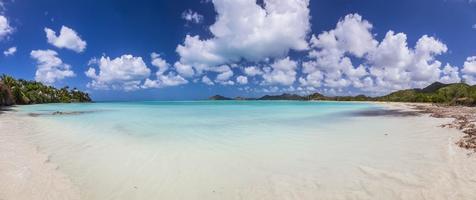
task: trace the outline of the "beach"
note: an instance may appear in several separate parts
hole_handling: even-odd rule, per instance
[[[0,130],[2,130],[0,136],[0,180],[0,199],[4,200],[15,199],[19,200],[70,199],[74,200],[79,198],[79,190],[71,182],[67,176],[58,170],[58,166],[50,162],[48,154],[40,152],[37,146],[29,142],[28,138],[32,130],[31,123],[24,119],[17,117],[12,111],[0,114]]]
[[[152,198],[173,199],[316,199],[440,199],[476,199],[476,161],[473,148],[462,148],[459,142],[468,135],[457,127],[451,126],[458,113],[435,116],[435,108],[427,104],[383,103],[316,103],[276,103],[272,108],[260,103],[231,103],[207,103],[157,104],[162,110],[143,114],[152,117],[179,115],[182,120],[143,122],[144,118],[136,119],[135,112],[143,113],[144,104],[107,105],[108,109],[99,110],[94,107],[75,112],[82,105],[72,105],[63,111],[64,116],[53,116],[52,107],[27,107],[5,112],[0,115],[0,199],[148,199]],[[112,122],[120,120],[112,117],[122,114],[118,107],[126,108],[130,124]],[[99,119],[111,119],[98,128],[90,123]],[[279,109],[287,115],[264,114],[270,109]],[[187,118],[191,113],[199,114],[205,119]],[[156,126],[161,128],[152,133],[146,132]],[[310,108],[325,110],[316,114]],[[190,129],[183,128],[182,123],[191,125]],[[267,121],[262,116],[269,118],[274,115],[275,119]],[[95,110],[99,112],[89,113],[83,110]],[[74,125],[86,120],[85,124]]]

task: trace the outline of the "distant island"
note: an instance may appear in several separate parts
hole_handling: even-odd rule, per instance
[[[0,78],[0,106],[23,105],[31,104],[54,103],[62,103],[85,102],[91,102],[91,97],[90,99],[89,94],[78,90],[79,89],[74,88],[70,90],[68,86],[60,89],[50,86],[45,85],[39,82],[34,81],[30,81],[19,79],[17,80],[10,76],[6,75],[2,75]]]
[[[437,103],[452,105],[476,106],[476,85],[471,86],[465,83],[459,83],[447,84],[436,82],[422,89],[409,89],[396,91],[384,96],[372,97],[363,95],[353,96],[326,96],[319,93],[315,93],[306,96],[302,96],[295,94],[267,95],[257,98],[245,98],[241,97],[231,98],[219,95],[210,96],[208,100],[292,100],[303,101],[318,100],[341,101],[371,101],[394,102],[404,102]]]

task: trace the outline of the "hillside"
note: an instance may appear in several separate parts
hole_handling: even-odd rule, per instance
[[[464,83],[444,84],[439,83],[435,83],[423,89],[414,89],[402,90],[391,93],[391,94],[376,98],[380,101],[410,102],[420,102],[437,103],[441,103],[453,105],[467,105],[472,106],[476,105],[476,86],[471,86]]]
[[[91,102],[91,99],[88,94],[75,89],[70,90],[68,87],[58,89],[51,86],[47,86],[39,82],[22,80],[22,79],[17,80],[10,76],[2,75],[0,78],[0,106],[19,105],[31,104],[52,103],[61,103],[84,102]]]
[[[219,95],[215,95],[210,97],[209,96],[209,100],[231,100],[233,99],[229,98]]]
[[[255,99],[258,100],[319,100],[342,101],[377,101],[400,102],[411,102],[434,103],[438,103],[452,105],[457,105],[476,106],[476,85],[473,86],[463,83],[445,84],[438,82],[436,82],[424,88],[410,89],[396,91],[384,96],[376,97],[369,97],[364,95],[352,96],[337,96],[331,97],[325,96],[319,93],[315,93],[307,96],[302,96],[294,94],[268,95]],[[233,98],[222,97],[229,100]],[[252,98],[239,98],[249,100]],[[219,98],[214,100],[220,100]]]
[[[271,95],[266,95],[262,97],[257,99],[258,100],[308,100],[308,98],[306,97],[301,96],[294,94],[289,94],[283,93],[285,94],[273,96]]]

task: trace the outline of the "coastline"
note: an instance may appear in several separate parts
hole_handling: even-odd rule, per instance
[[[441,105],[432,103],[414,102],[396,102],[374,101],[344,101],[342,102],[361,103],[380,105],[382,105],[390,110],[399,111],[403,113],[426,115],[431,118],[447,118],[453,120],[449,123],[441,124],[437,125],[442,128],[448,128],[457,129],[461,134],[460,138],[454,143],[459,147],[470,151],[468,154],[476,153],[476,107],[463,106],[459,105],[455,106]],[[310,101],[323,102],[340,102],[342,101],[324,100],[312,100]],[[389,115],[394,115],[394,113],[389,113]]]
[[[460,138],[454,143],[459,147],[468,150],[468,154],[476,153],[476,107],[458,106],[451,106],[439,105],[428,103],[411,103],[389,102],[385,102],[381,104],[378,101],[377,104],[386,106],[387,108],[401,110],[409,112],[413,112],[433,118],[447,118],[453,120],[449,123],[439,124],[438,126],[442,128],[447,128],[454,129],[458,130],[461,134]]]
[[[0,114],[0,130],[2,130],[0,137],[0,181],[0,199],[5,200],[42,200],[46,199],[53,200],[75,200],[79,199],[79,189],[73,185],[69,178],[59,170],[57,165],[50,162],[48,155],[40,151],[35,145],[28,141],[29,136],[34,130],[32,123],[25,118],[16,116],[12,111]]]
[[[74,185],[69,177],[61,171],[55,163],[50,162],[49,156],[43,152],[39,151],[37,147],[28,139],[30,135],[34,133],[36,124],[27,117],[19,116],[14,112],[7,112],[0,115],[0,129],[7,131],[0,133],[0,180],[4,180],[0,185],[0,199],[4,200],[15,199],[81,199],[80,195],[79,188]],[[447,162],[449,162],[449,169],[443,169],[446,175],[438,175],[436,179],[437,183],[432,184],[431,190],[427,192],[424,196],[429,197],[439,197],[439,189],[444,190],[444,194],[450,194],[451,190],[449,186],[464,184],[474,185],[474,169],[475,163],[470,151],[459,147],[456,143],[466,134],[448,126],[438,128],[443,124],[452,120],[433,120],[431,115],[433,114],[423,108],[430,109],[438,108],[431,104],[421,103],[370,102],[365,102],[381,105],[389,109],[401,110],[420,113],[422,121],[415,122],[429,127],[441,129],[433,134],[439,134],[448,131],[448,143],[442,142],[440,146],[434,147],[440,149]],[[377,178],[386,178],[396,176],[388,171],[383,171],[365,166],[359,166],[360,170],[367,176],[374,176]],[[473,191],[465,192],[468,186],[456,189],[458,195],[465,194],[475,198]],[[454,177],[447,176],[445,172],[455,172]],[[407,181],[404,176],[395,178],[399,180]],[[372,186],[367,189],[374,190],[380,187],[377,186]],[[383,179],[378,182],[391,184],[385,179]],[[422,130],[428,132],[427,135],[431,137],[432,131]],[[454,196],[453,199],[457,199],[462,196]],[[457,117],[454,112],[452,117]],[[450,119],[452,116],[445,116]],[[376,184],[373,181],[368,183]],[[469,178],[464,178],[470,174]],[[402,116],[394,116],[399,118]]]

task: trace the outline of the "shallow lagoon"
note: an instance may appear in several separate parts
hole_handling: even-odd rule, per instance
[[[470,192],[475,177],[457,177],[471,169],[461,168],[462,163],[455,163],[452,138],[458,136],[456,131],[437,127],[444,119],[433,119],[423,116],[394,117],[390,116],[355,116],[355,112],[384,109],[380,104],[328,102],[264,101],[191,101],[187,102],[144,102],[34,105],[20,107],[19,115],[25,115],[34,125],[30,139],[41,148],[79,188],[84,199],[314,199],[419,199],[427,198],[438,199],[474,197],[474,192]],[[55,111],[68,112],[86,112],[82,114],[49,115]],[[33,117],[27,117],[27,113],[46,114]]]

